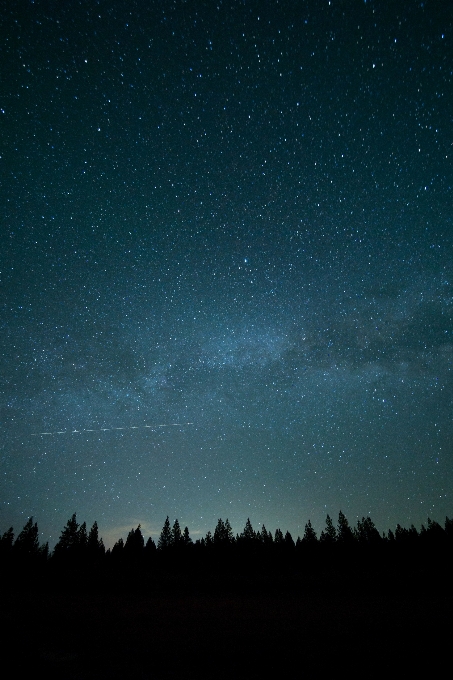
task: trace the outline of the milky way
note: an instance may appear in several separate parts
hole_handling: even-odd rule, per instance
[[[7,8],[0,19],[5,38],[2,62],[2,243],[0,531],[20,529],[31,514],[52,545],[71,513],[90,524],[96,519],[108,544],[140,522],[146,534],[157,536],[168,514],[198,537],[227,517],[238,533],[249,516],[254,526],[301,533],[308,518],[319,532],[327,515],[343,511],[352,523],[369,512],[380,530],[452,516],[453,295],[452,154],[452,11],[431,3],[317,2],[299,3],[70,2],[54,8],[41,3]]]

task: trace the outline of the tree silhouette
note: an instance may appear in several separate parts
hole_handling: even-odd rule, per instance
[[[240,543],[244,545],[252,545],[255,541],[256,535],[249,518],[248,517],[243,530],[239,537]]]
[[[97,522],[95,521],[92,526],[89,532],[87,540],[87,551],[90,557],[95,558],[102,557],[105,553],[105,549],[103,541],[99,536],[99,532]]]
[[[124,552],[124,542],[122,537],[120,537],[113,546],[111,553],[112,559],[116,561],[116,560],[120,560],[123,556]]]
[[[180,525],[178,519],[175,519],[171,532],[171,542],[173,547],[177,548],[181,546],[182,542],[182,534]]]
[[[139,524],[137,528],[130,531],[126,539],[124,547],[125,554],[131,556],[138,557],[143,554],[144,544],[144,540],[143,536],[141,532],[141,525]]]
[[[320,542],[326,545],[332,545],[336,542],[337,538],[337,533],[332,521],[331,517],[327,514],[326,521],[326,525],[325,529],[321,533],[320,538]]]
[[[317,545],[318,542],[317,535],[311,523],[311,520],[309,520],[305,525],[304,531],[304,535],[301,542],[304,546],[308,546]]]
[[[186,526],[184,529],[182,536],[182,544],[187,547],[193,544],[193,542],[190,536],[188,527]]]
[[[357,539],[360,543],[368,545],[374,545],[378,544],[382,541],[382,537],[369,516],[367,517],[362,517],[362,519],[357,521],[357,527],[354,532]]]
[[[264,524],[263,524],[261,529],[260,536],[261,541],[264,546],[270,546],[274,543],[273,537],[271,532],[267,530]]]
[[[232,529],[228,519],[227,518],[225,522],[221,519],[219,519],[215,528],[214,533],[213,539],[216,546],[226,546],[231,545],[234,541],[234,537]]]
[[[149,537],[146,542],[145,547],[145,553],[147,557],[149,557],[155,553],[157,549],[156,545],[151,537]]]
[[[172,546],[173,542],[172,530],[170,523],[169,518],[167,515],[165,522],[158,540],[158,550],[162,551],[166,550]]]
[[[54,557],[62,557],[75,552],[79,544],[79,525],[76,519],[76,513],[74,513],[63,529],[60,537],[54,549]]]
[[[345,545],[349,545],[354,542],[354,534],[344,513],[340,509],[338,520],[338,530],[337,539],[340,544]]]
[[[274,543],[278,545],[283,544],[284,542],[284,536],[282,531],[278,528],[277,528],[275,532],[274,539]]]
[[[14,541],[14,531],[12,526],[6,531],[4,532],[0,539],[0,554],[3,555],[8,554],[12,549]]]
[[[14,551],[23,558],[28,558],[37,557],[39,553],[39,542],[38,535],[39,535],[37,523],[33,523],[33,517],[30,517],[17,537],[14,546]]]

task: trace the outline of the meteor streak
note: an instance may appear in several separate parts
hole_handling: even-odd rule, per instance
[[[143,429],[153,429],[169,427],[181,427],[195,424],[192,422],[186,422],[182,423],[150,424],[139,426],[131,426],[117,427],[93,429],[69,430],[61,430],[53,432],[46,432],[32,433],[31,436],[39,436],[65,434],[99,433],[100,432]]]

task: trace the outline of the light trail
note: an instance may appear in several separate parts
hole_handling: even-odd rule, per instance
[[[91,428],[87,429],[83,428],[79,430],[75,429],[71,430],[60,430],[52,432],[45,432],[33,433],[29,436],[49,436],[67,434],[72,434],[95,433],[114,431],[132,430],[143,429],[154,429],[170,427],[182,427],[195,424],[192,422],[186,422],[182,423],[177,423],[157,424],[137,426],[130,426],[116,427],[93,429]]]

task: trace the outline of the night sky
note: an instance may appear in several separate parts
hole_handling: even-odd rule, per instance
[[[96,519],[107,546],[140,522],[145,536],[157,537],[168,514],[198,539],[225,517],[239,533],[249,516],[253,526],[301,535],[308,518],[319,533],[328,513],[336,519],[340,508],[352,524],[369,513],[380,531],[453,515],[453,220],[453,8],[442,2],[222,0],[1,2],[0,128],[1,132],[1,366],[0,533],[13,525],[17,533],[31,514],[52,546],[73,511],[90,526]]]

